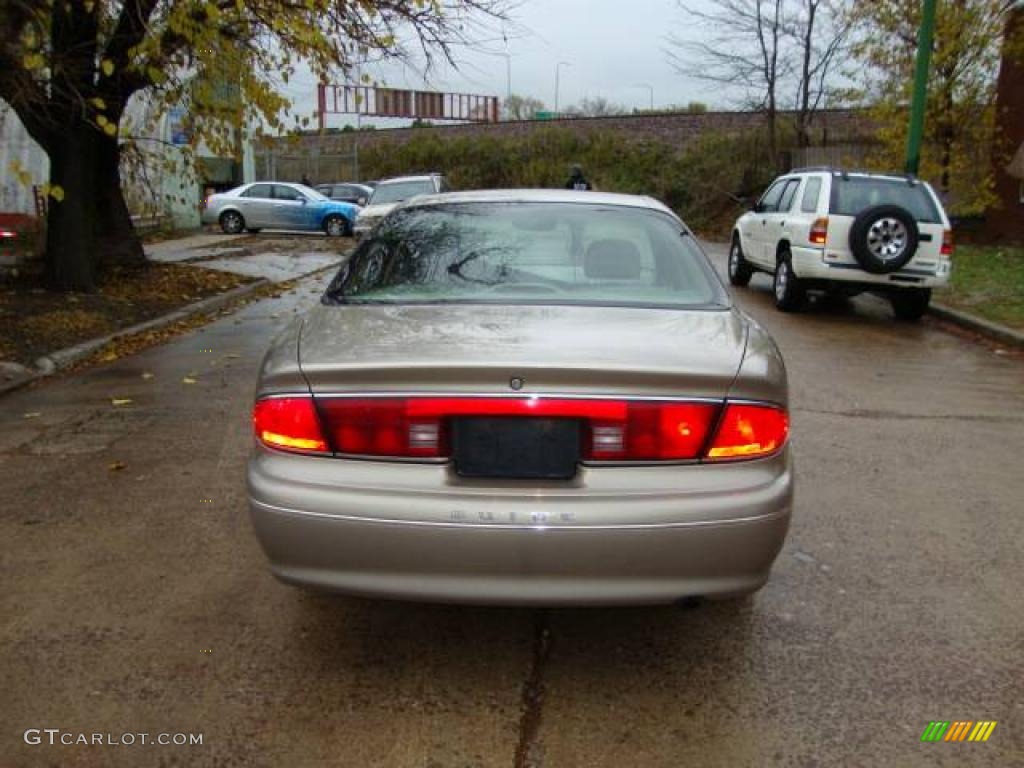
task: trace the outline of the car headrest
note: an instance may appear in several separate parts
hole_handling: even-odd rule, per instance
[[[620,239],[605,239],[595,241],[587,248],[584,261],[584,273],[587,278],[600,279],[615,279],[626,280],[639,278],[641,271],[641,257],[638,249],[631,241]]]

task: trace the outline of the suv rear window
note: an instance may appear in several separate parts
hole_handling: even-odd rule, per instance
[[[847,177],[835,176],[833,180],[830,207],[832,214],[855,216],[867,209],[879,205],[898,205],[910,211],[917,221],[928,223],[940,223],[939,214],[930,195],[922,184],[911,184],[903,180],[874,178],[870,177]]]

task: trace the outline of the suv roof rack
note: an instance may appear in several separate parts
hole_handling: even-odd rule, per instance
[[[826,165],[810,166],[791,169],[788,173],[827,172],[842,176],[846,178],[852,173],[854,174],[872,176],[885,176],[902,178],[911,183],[916,183],[919,181],[916,175],[903,172],[882,172],[857,169],[849,169]]]

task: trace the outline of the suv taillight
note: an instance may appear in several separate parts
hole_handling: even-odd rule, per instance
[[[954,246],[953,231],[948,229],[943,231],[942,243],[940,253],[945,256],[952,256],[954,251]]]
[[[816,219],[812,224],[809,233],[809,240],[810,244],[823,245],[827,242],[828,226],[828,221],[827,217],[822,217]]]
[[[673,461],[701,459],[711,461],[750,459],[769,455],[781,449],[788,436],[788,415],[784,408],[765,404],[720,403],[590,398],[492,397],[359,397],[321,398],[315,405],[312,398],[297,396],[258,400],[253,412],[256,435],[267,446],[286,451],[341,454],[399,458],[445,458],[450,455],[449,420],[466,416],[563,418],[580,420],[584,426],[580,457],[589,461]]]

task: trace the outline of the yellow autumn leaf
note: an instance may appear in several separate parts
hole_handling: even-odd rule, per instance
[[[92,105],[99,110],[105,110],[106,106],[105,102],[102,98],[94,97],[89,100]]]
[[[104,115],[99,114],[96,119],[97,123],[101,128],[107,125],[108,121]]]
[[[59,202],[63,201],[65,196],[63,188],[59,185],[52,185],[49,190],[49,195]]]
[[[187,376],[182,379],[182,383],[185,384],[196,384],[197,380],[191,376]]]
[[[117,126],[113,123],[108,121],[103,127],[104,132],[108,135],[113,137],[117,132]]]
[[[34,70],[42,68],[45,64],[45,59],[41,54],[33,52],[26,54],[23,58],[23,66],[29,70]]]
[[[122,406],[132,404],[133,400],[130,398],[111,398],[111,405],[116,406]]]
[[[104,74],[109,77],[113,74],[115,68],[113,60],[106,58],[101,61],[101,69]]]

